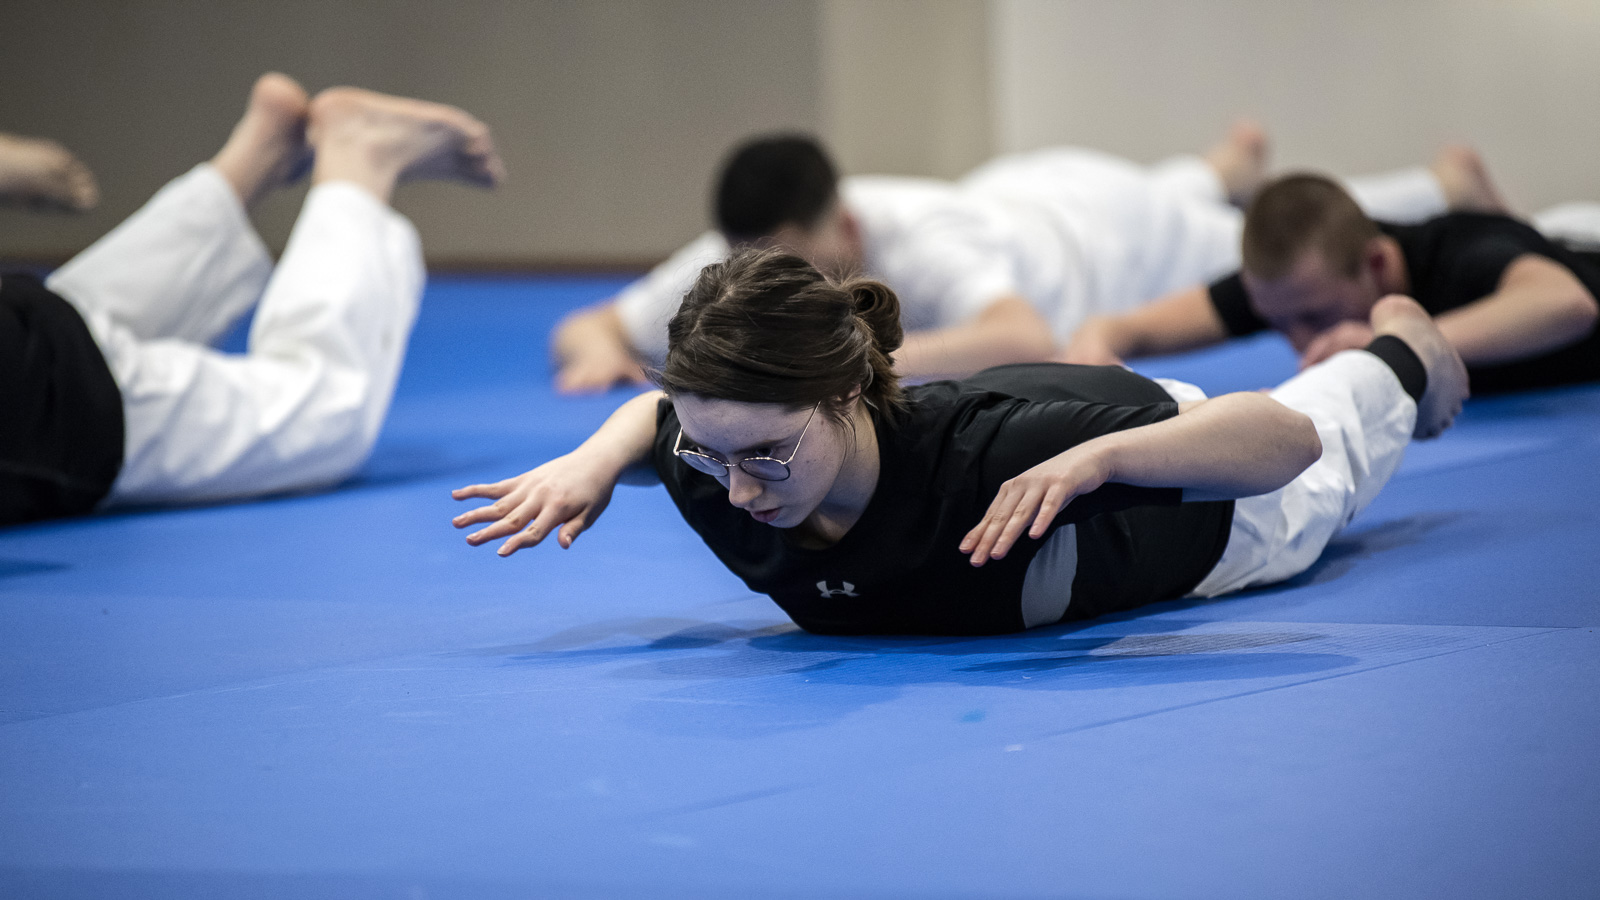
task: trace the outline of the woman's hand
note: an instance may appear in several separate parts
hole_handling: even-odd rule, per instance
[[[1037,539],[1043,535],[1055,517],[1073,498],[1096,490],[1109,479],[1112,468],[1091,441],[1068,450],[1004,482],[981,522],[965,536],[960,545],[960,551],[969,554],[972,566],[981,566],[989,560],[1003,558],[1026,527],[1031,538]]]
[[[493,484],[468,486],[451,492],[454,499],[485,498],[496,502],[456,516],[452,522],[458,529],[485,522],[493,524],[468,536],[467,541],[475,546],[502,536],[513,535],[497,551],[503,558],[525,547],[535,546],[559,528],[558,543],[565,549],[602,514],[623,474],[646,465],[656,430],[657,405],[664,395],[657,390],[632,398],[615,411],[594,435],[572,452],[519,476]]]
[[[458,515],[451,521],[457,529],[491,521],[489,526],[467,536],[468,543],[476,546],[506,535],[512,535],[498,549],[499,556],[506,557],[522,548],[535,546],[559,528],[558,543],[568,549],[579,534],[591,526],[608,505],[618,480],[616,470],[581,449],[516,477],[492,484],[473,485],[452,491],[453,499],[487,498],[496,502]]]

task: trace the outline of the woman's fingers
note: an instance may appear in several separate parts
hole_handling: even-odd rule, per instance
[[[529,520],[529,515],[518,509],[510,512],[480,531],[470,534],[467,538],[468,543],[475,546],[500,537],[521,531]]]
[[[1041,537],[1072,495],[1064,486],[1058,483],[1050,486],[1040,504],[1032,526],[1029,531],[1030,537],[1037,539]]]
[[[461,528],[501,518],[503,514],[499,502],[469,510],[457,515],[451,520],[454,527]]]
[[[1024,497],[1024,491],[1013,482],[1006,482],[980,524],[981,532],[970,549],[970,562],[975,566],[981,566],[992,557],[992,551],[1007,525],[1015,515]]]
[[[551,502],[544,505],[530,525],[516,536],[519,547],[531,547],[539,544],[564,522],[581,510],[581,506],[569,503],[561,503]],[[508,552],[502,547],[502,555]]]
[[[1034,540],[1042,537],[1056,517],[1075,494],[1064,479],[1053,478],[1048,481],[1023,485],[1009,481],[1001,490],[982,520],[962,539],[960,551],[969,554],[972,565],[980,566],[989,560],[1003,558],[1015,544],[1025,530]]]
[[[587,509],[573,518],[560,528],[558,536],[558,544],[564,549],[570,548],[577,537],[586,530],[593,518]]]
[[[974,564],[978,564],[981,557],[977,552],[978,548],[983,545],[991,526],[997,519],[1007,515],[1014,504],[1014,484],[1009,481],[1004,483],[979,523],[970,530],[959,546],[960,552],[973,555]]]
[[[988,554],[991,559],[1002,559],[1035,517],[1044,493],[1042,488],[1035,486],[1026,490],[1013,508],[1009,516],[1004,518]],[[995,529],[991,529],[991,533],[995,533]]]
[[[475,484],[453,490],[452,497],[457,500],[461,500],[477,498],[486,499],[499,499],[511,490],[514,485],[514,478],[492,484]]]

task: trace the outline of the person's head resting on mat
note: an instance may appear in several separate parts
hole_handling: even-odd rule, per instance
[[[1366,323],[1376,302],[1386,294],[1408,292],[1408,275],[1399,243],[1382,232],[1337,183],[1319,175],[1297,174],[1280,178],[1263,187],[1247,211],[1242,240],[1242,276],[1254,311],[1275,330],[1283,333],[1298,352],[1304,353],[1317,336],[1346,321]]]
[[[780,529],[800,525],[815,513],[826,520],[831,509],[858,508],[877,480],[876,416],[897,419],[907,405],[890,357],[902,342],[898,298],[880,282],[862,279],[834,283],[798,256],[775,249],[748,249],[704,268],[668,326],[668,349],[664,365],[651,376],[672,400],[682,427],[676,450],[683,463],[713,475],[728,489],[729,503]]]
[[[735,249],[750,247],[778,247],[797,254],[831,277],[845,277],[861,271],[864,256],[859,222],[839,195],[837,170],[819,142],[805,135],[782,134],[753,138],[735,148],[722,166],[714,201],[714,214],[718,229]]]

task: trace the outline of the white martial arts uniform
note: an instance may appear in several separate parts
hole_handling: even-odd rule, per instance
[[[1308,569],[1320,556],[1328,541],[1373,501],[1400,464],[1416,425],[1417,406],[1388,364],[1365,350],[1348,350],[1309,368],[1269,393],[1275,400],[1312,418],[1323,447],[1321,458],[1287,485],[1270,493],[1236,500],[1228,542],[1221,558],[1191,594],[1206,597],[1282,581]],[[1179,403],[1205,398],[1203,391],[1192,385],[1167,379],[1155,379]]]
[[[1209,282],[1238,268],[1243,217],[1228,201],[1216,172],[1199,157],[1179,157],[1154,167],[1143,167],[1100,152],[1075,148],[1058,148],[994,159],[958,182],[883,176],[850,177],[840,183],[841,200],[860,222],[867,275],[887,282],[900,298],[904,326],[912,332],[966,323],[1004,295],[1019,295],[1029,300],[1050,323],[1057,340],[1065,340],[1088,315],[1121,313],[1176,289]],[[646,358],[658,363],[666,356],[666,326],[701,268],[728,255],[728,242],[714,231],[702,235],[618,295],[616,308],[630,341]],[[1445,211],[1445,199],[1432,173],[1420,168],[1352,182],[1350,189],[1369,212],[1388,221],[1416,222]]]
[[[426,277],[418,237],[410,223],[361,187],[340,181],[313,186],[276,270],[232,188],[210,164],[202,164],[163,188],[133,216],[49,277],[47,284],[82,314],[122,394],[126,434],[123,466],[103,505],[213,501],[331,485],[351,475],[367,457],[384,420]],[[246,354],[223,354],[208,346],[259,301]]]
[[[1600,251],[1600,202],[1578,201],[1560,204],[1536,213],[1531,220],[1536,229],[1548,237],[1574,249],[1592,252]]]

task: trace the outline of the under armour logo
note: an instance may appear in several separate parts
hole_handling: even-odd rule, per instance
[[[819,581],[816,585],[820,592],[822,598],[830,598],[835,596],[856,597],[860,596],[853,591],[855,586],[851,583],[846,581],[842,583],[842,589],[829,589],[827,581]]]

